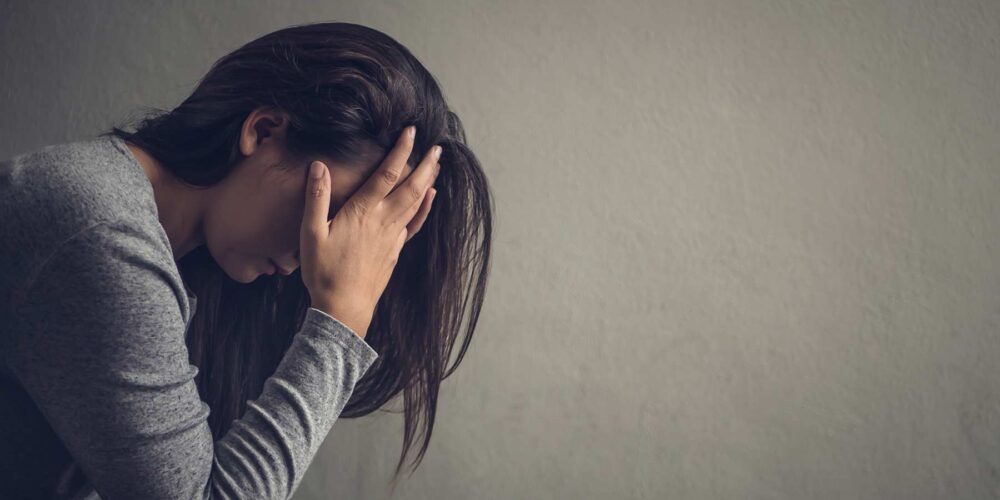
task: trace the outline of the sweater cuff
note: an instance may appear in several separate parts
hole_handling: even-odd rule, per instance
[[[314,307],[308,307],[303,325],[311,324],[331,336],[346,348],[355,353],[365,362],[370,365],[379,355],[367,342],[349,327],[337,319],[325,312]]]

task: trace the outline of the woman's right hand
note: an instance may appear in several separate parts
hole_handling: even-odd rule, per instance
[[[440,146],[435,146],[406,179],[398,184],[414,143],[415,127],[410,126],[414,134],[403,132],[394,147],[378,168],[328,221],[331,181],[327,166],[318,161],[312,163],[320,169],[321,178],[308,178],[305,211],[300,233],[300,265],[303,281],[310,294],[312,305],[336,318],[364,338],[377,303],[390,278],[403,245],[419,227],[429,210],[435,191],[431,188],[439,170]]]

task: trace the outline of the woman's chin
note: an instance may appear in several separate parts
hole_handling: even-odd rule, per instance
[[[248,284],[256,281],[259,277],[265,275],[252,268],[243,268],[240,273],[235,276],[228,273],[231,279],[239,283],[244,284]]]

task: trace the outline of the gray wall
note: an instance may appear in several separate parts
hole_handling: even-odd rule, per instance
[[[421,468],[393,496],[408,499],[774,499],[997,498],[1000,486],[1000,2],[822,1],[481,2],[463,1],[257,2],[7,2],[0,18],[0,64],[4,77],[0,157],[93,133],[143,106],[174,106],[213,62],[245,41],[290,24],[331,20],[365,23],[407,44],[440,80],[492,182],[498,208],[492,281],[477,337],[459,372],[444,383],[432,444]],[[399,414],[336,423],[295,498],[383,498],[402,435]]]

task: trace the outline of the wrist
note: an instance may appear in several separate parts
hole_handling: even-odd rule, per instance
[[[336,319],[355,332],[355,334],[362,338],[366,336],[370,321],[372,312],[366,311],[364,307],[353,306],[343,301],[321,300],[310,305]]]

